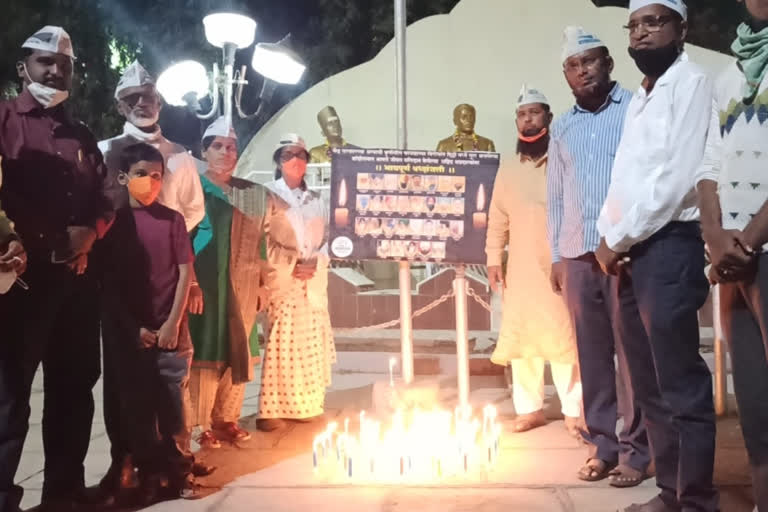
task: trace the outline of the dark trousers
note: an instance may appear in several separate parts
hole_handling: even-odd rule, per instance
[[[121,465],[129,453],[143,475],[166,474],[172,479],[182,480],[190,472],[192,461],[175,439],[184,434],[186,427],[183,396],[187,387],[192,353],[187,342],[189,335],[186,321],[182,323],[180,337],[181,350],[171,352],[141,348],[139,334],[140,327],[123,306],[119,298],[105,292],[102,311],[102,332],[105,354],[105,392],[104,399],[106,427],[111,443],[112,464]]]
[[[700,354],[698,312],[708,297],[709,286],[704,273],[704,246],[697,222],[672,222],[647,240],[633,247],[630,252],[632,285],[653,358],[653,366],[637,366],[638,371],[648,372],[637,381],[632,378],[637,400],[648,417],[647,429],[656,465],[657,484],[661,490],[661,498],[670,506],[679,507],[685,512],[718,510],[718,494],[713,484],[713,472],[715,448],[715,423],[711,373]],[[666,413],[662,414],[653,405],[655,388],[648,386],[653,370]]]
[[[633,354],[633,358],[642,357],[650,362],[650,352],[632,288],[619,286],[619,278],[605,275],[601,270],[593,254],[590,253],[577,259],[563,259],[566,274],[564,294],[575,329],[581,374],[584,414],[587,431],[582,434],[591,447],[591,456],[612,464],[621,463],[643,472],[649,467],[650,456],[644,416],[636,401],[630,378],[630,370],[625,345],[630,345],[633,351],[644,350],[646,354]],[[616,434],[617,416],[623,417],[623,427],[620,433]]]
[[[721,315],[725,338],[729,343],[732,361],[733,377],[741,424],[752,470],[754,492],[759,512],[768,512],[768,254],[759,258],[757,274],[752,281],[733,284],[724,284],[720,286]]]
[[[52,265],[32,255],[28,270],[23,277],[30,287],[27,292],[15,285],[6,295],[0,296],[0,327],[2,334],[0,345],[0,512],[17,511],[23,490],[14,481],[28,428],[30,409],[29,403],[32,382],[38,366],[42,361],[44,380],[44,407],[42,429],[45,462],[44,469],[43,501],[70,498],[84,486],[84,462],[90,439],[94,407],[92,389],[99,377],[100,365],[97,288],[88,276],[77,277],[66,267]]]

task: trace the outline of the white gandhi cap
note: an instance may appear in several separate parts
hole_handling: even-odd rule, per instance
[[[518,99],[517,104],[517,109],[523,106],[531,104],[540,103],[545,105],[549,105],[548,99],[541,92],[534,88],[529,88],[525,83],[521,89]]]
[[[70,36],[62,27],[48,25],[39,30],[31,36],[22,44],[22,48],[45,51],[61,54],[69,57],[74,60],[75,57]]]
[[[121,93],[127,89],[155,84],[155,80],[138,61],[135,61],[125,69],[119,81],[115,91],[115,98],[120,100]]]
[[[237,138],[231,119],[225,116],[220,116],[208,126],[203,135],[203,139],[210,137],[228,137],[236,140]]]
[[[564,29],[563,37],[562,60],[563,64],[570,57],[595,48],[607,47],[598,37],[593,34],[586,32],[584,28],[579,26],[569,26]]]
[[[640,9],[655,4],[664,6],[679,13],[685,21],[687,18],[687,6],[683,0],[631,0],[629,8],[630,15]]]

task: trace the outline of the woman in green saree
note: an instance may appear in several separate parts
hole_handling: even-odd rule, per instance
[[[207,171],[201,177],[206,206],[206,216],[198,227],[193,239],[197,279],[203,292],[204,308],[202,314],[190,316],[190,330],[194,346],[194,356],[190,378],[191,424],[203,428],[198,441],[202,447],[218,448],[221,441],[237,442],[249,440],[250,434],[238,426],[246,385],[254,376],[254,367],[259,357],[258,336],[254,335],[257,314],[261,306],[260,267],[264,220],[268,202],[264,188],[233,176],[237,160],[236,136],[230,121],[222,117],[210,125],[203,138],[204,157],[208,164]]]

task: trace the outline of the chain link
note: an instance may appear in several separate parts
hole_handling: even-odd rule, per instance
[[[345,328],[335,329],[336,333],[347,334],[351,334],[371,330],[387,329],[400,324],[400,319],[399,318],[379,324],[355,328]],[[414,319],[434,309],[454,296],[454,292],[452,290],[439,298],[427,305],[414,312],[411,318]]]
[[[485,301],[470,287],[468,287],[468,295],[472,298],[490,313],[494,313],[493,312],[491,305]]]

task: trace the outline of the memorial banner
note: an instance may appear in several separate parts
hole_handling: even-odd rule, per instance
[[[330,256],[335,259],[362,260],[402,260],[473,264],[484,264],[488,213],[495,177],[499,167],[499,155],[495,153],[471,152],[451,153],[378,149],[356,149],[342,148],[333,150],[331,183]]]

